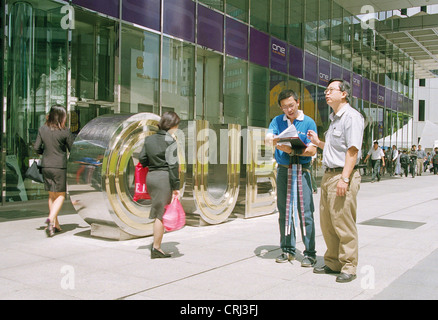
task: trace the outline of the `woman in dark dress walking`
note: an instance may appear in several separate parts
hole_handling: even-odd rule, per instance
[[[64,202],[66,193],[67,151],[70,151],[75,138],[69,129],[65,127],[67,116],[65,108],[60,105],[53,105],[50,110],[45,125],[39,128],[37,137],[34,148],[37,153],[42,155],[41,165],[44,182],[45,190],[49,192],[49,197],[48,201],[49,209],[49,216],[46,220],[47,227],[46,230],[47,236],[52,237],[55,231],[61,231],[60,225],[57,217]]]
[[[179,162],[178,164],[176,141],[172,135],[177,130],[180,119],[178,115],[174,112],[165,112],[162,116],[158,124],[159,130],[157,133],[147,137],[139,157],[139,160],[143,167],[149,167],[146,181],[148,193],[150,194],[152,203],[149,219],[154,219],[153,233],[154,237],[151,249],[151,258],[167,258],[172,255],[163,252],[161,248],[161,244],[164,232],[164,228],[162,220],[166,205],[171,202],[172,197],[180,197]]]

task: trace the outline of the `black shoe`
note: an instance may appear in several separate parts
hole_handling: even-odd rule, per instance
[[[295,256],[289,253],[282,253],[281,255],[277,257],[275,261],[278,263],[282,263],[294,260],[295,258]]]
[[[311,257],[307,256],[305,256],[301,262],[301,267],[313,267],[316,263],[316,258]]]
[[[316,267],[313,269],[313,273],[322,274],[338,274],[341,272],[339,271],[335,271],[329,268],[329,267],[325,265],[321,267]]]
[[[152,247],[151,250],[151,259],[160,258],[168,258],[172,256],[169,254],[164,253]]]
[[[340,273],[336,278],[336,282],[343,283],[349,282],[355,279],[356,279],[356,275],[354,274]]]

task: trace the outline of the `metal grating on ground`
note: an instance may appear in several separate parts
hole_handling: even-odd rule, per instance
[[[374,226],[387,227],[394,228],[411,229],[415,229],[425,224],[426,223],[412,221],[396,220],[388,219],[374,218],[360,223],[358,224]]]

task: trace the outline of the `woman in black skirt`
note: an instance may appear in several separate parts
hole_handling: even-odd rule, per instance
[[[148,193],[150,194],[152,203],[149,219],[155,219],[153,229],[154,240],[151,249],[151,258],[167,258],[172,255],[163,252],[161,248],[161,244],[164,232],[164,228],[162,218],[165,210],[164,207],[171,202],[172,197],[180,197],[179,165],[177,155],[176,141],[172,135],[177,130],[180,119],[178,115],[174,112],[165,112],[160,119],[158,126],[160,130],[155,134],[147,137],[139,157],[139,160],[143,167],[149,167],[146,181]]]
[[[65,127],[67,116],[65,108],[60,105],[53,105],[50,110],[45,125],[39,128],[37,137],[34,148],[37,153],[42,155],[41,165],[44,182],[45,190],[49,192],[49,197],[48,201],[49,209],[49,216],[46,220],[47,227],[46,232],[49,237],[52,237],[55,231],[61,231],[60,225],[57,217],[65,199],[66,193],[66,180],[67,158],[67,151],[70,151],[74,141],[74,137],[70,130]]]

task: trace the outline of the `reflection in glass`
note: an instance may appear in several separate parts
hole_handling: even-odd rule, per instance
[[[237,124],[246,125],[247,119],[247,62],[236,58],[227,57],[225,67],[225,81],[224,104],[224,122]]]
[[[277,0],[271,2],[272,8],[271,13],[271,19],[270,34],[282,40],[286,40],[286,31],[288,23],[287,24],[288,18],[288,0]]]
[[[66,51],[67,31],[61,28],[61,6],[57,3],[47,2],[44,10],[38,9],[39,2],[35,1],[17,2],[10,5],[8,15],[9,40],[6,44],[8,47],[7,76],[10,80],[5,84],[7,93],[6,132],[6,148],[5,179],[6,185],[4,202],[23,201],[47,197],[42,184],[34,183],[28,179],[24,179],[24,174],[29,166],[29,160],[37,157],[32,150],[32,144],[36,139],[38,128],[44,124],[46,114],[51,106],[57,103],[65,105],[67,81],[66,72]]]
[[[249,0],[227,0],[226,5],[226,13],[231,16],[245,22],[248,22],[249,2]]]
[[[158,35],[123,26],[122,31],[122,53],[121,58],[122,62],[121,75],[121,84],[120,107],[122,113],[152,112],[158,114],[159,62],[160,37]]]
[[[162,69],[162,83],[161,87],[162,95],[162,113],[169,111],[174,111],[179,115],[182,120],[193,118],[194,91],[194,46],[180,41],[167,38],[163,38]]]
[[[306,0],[305,21],[305,39],[304,43],[307,50],[313,53],[317,54],[317,48],[318,26],[319,11],[318,8],[318,0]]]
[[[288,37],[289,39],[289,43],[303,49],[303,38],[302,34],[303,30],[303,20],[304,2],[300,0],[290,0],[290,17],[291,17],[289,25],[289,33]]]
[[[270,10],[270,0],[258,0],[256,1],[250,1],[250,24],[260,31],[269,32]]]
[[[196,75],[197,79],[196,86],[196,119],[202,119],[207,120],[214,124],[221,123],[223,114],[222,107],[223,100],[222,85],[222,56],[210,51],[197,48],[197,60]]]
[[[268,100],[269,94],[267,86],[268,81],[269,77],[268,69],[258,66],[254,64],[249,64],[249,110],[248,125],[253,126],[268,127],[270,120],[269,113],[266,107],[269,103]]]

